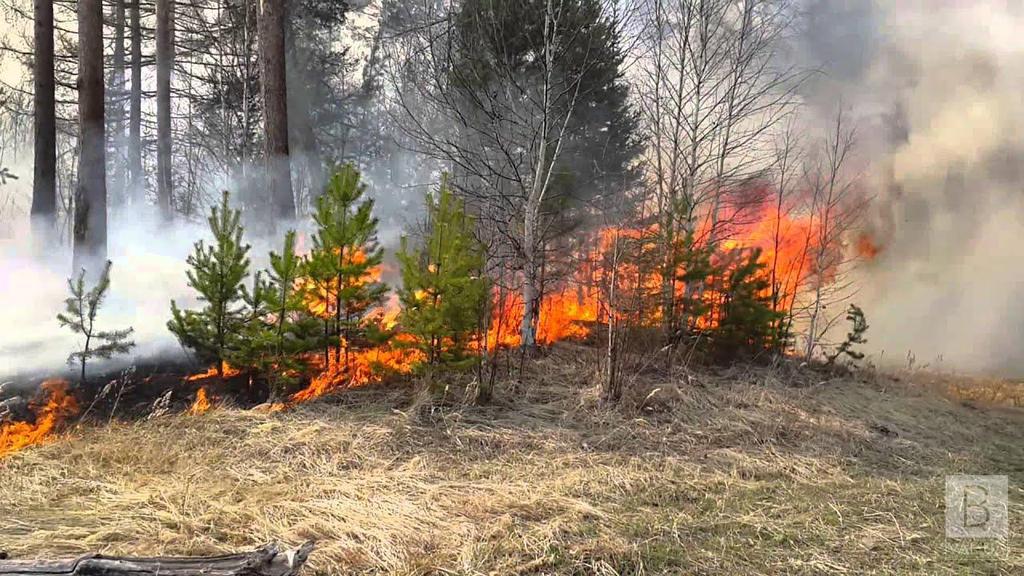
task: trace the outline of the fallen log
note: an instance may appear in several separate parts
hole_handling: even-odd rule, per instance
[[[19,396],[15,396],[8,399],[0,400],[0,424],[6,423],[25,422],[33,420],[34,416],[30,408],[29,401]]]
[[[313,543],[307,543],[298,548],[282,552],[276,544],[264,546],[250,552],[206,557],[109,557],[98,554],[87,555],[71,560],[6,560],[4,554],[0,553],[0,576],[225,576],[295,576],[304,564],[313,548]]]

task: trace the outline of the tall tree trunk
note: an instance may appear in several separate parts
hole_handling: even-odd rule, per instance
[[[524,277],[521,291],[523,303],[523,315],[520,328],[521,346],[527,352],[534,350],[537,345],[537,331],[538,307],[540,295],[539,280],[540,258],[537,252],[537,212],[540,207],[529,201],[526,207],[526,215],[524,222],[523,254],[524,258],[523,267]]]
[[[294,197],[291,184],[288,136],[285,42],[285,0],[264,0],[261,24],[260,42],[263,70],[265,153],[268,191],[271,209],[271,222],[294,219],[296,214]]]
[[[172,216],[172,189],[171,166],[172,143],[171,128],[171,96],[170,91],[174,52],[174,0],[156,0],[156,53],[157,75],[157,198],[161,216],[166,220],[170,220]]]
[[[109,110],[111,117],[111,128],[109,148],[114,155],[111,164],[111,175],[109,195],[115,205],[124,205],[126,201],[126,158],[124,154],[125,108],[124,95],[125,75],[125,37],[126,19],[125,0],[114,0],[114,38],[113,69],[108,90],[110,99]]]
[[[130,0],[130,36],[132,69],[131,78],[128,156],[128,165],[130,177],[129,190],[133,203],[140,205],[145,202],[145,188],[142,161],[141,122],[142,88],[141,15],[140,0]]]
[[[57,197],[56,190],[56,137],[53,0],[35,0],[34,6],[34,175],[31,214],[39,235],[51,242],[55,237]]]
[[[295,14],[297,5],[293,4],[288,7],[285,24],[287,91],[287,111],[289,127],[289,152],[303,169],[305,179],[306,190],[294,190],[296,197],[297,213],[304,208],[311,209],[317,197],[322,193],[325,183],[325,176],[319,147],[313,127],[311,93],[310,86],[318,80],[314,77],[317,71],[310,69],[310,56],[296,36],[295,20],[302,14]]]
[[[106,171],[105,162],[105,90],[103,72],[103,23],[102,0],[78,0],[79,59],[78,98],[79,107],[80,153],[79,157],[78,182],[75,199],[74,236],[74,264],[76,269],[82,268],[93,269],[106,259],[107,223]]]

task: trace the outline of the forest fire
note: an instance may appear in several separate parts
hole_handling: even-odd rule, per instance
[[[322,324],[322,350],[302,353],[300,363],[305,366],[290,375],[308,383],[300,391],[291,393],[286,404],[306,402],[337,390],[381,382],[390,375],[410,374],[427,359],[416,338],[400,325],[401,304],[397,295],[341,305],[341,295],[380,284],[382,265],[371,265],[364,251],[353,251],[350,258],[343,258],[342,267],[364,267],[360,274],[341,280],[341,276],[299,277],[294,284],[301,296],[300,306]],[[664,268],[660,256],[663,240],[657,224],[641,228],[607,227],[589,234],[590,241],[571,255],[571,273],[552,282],[539,305],[536,333],[537,344],[548,345],[564,340],[588,338],[596,324],[608,321],[609,312],[640,325],[659,326],[662,321],[661,297]],[[724,298],[720,286],[722,272],[741,265],[756,253],[759,267],[754,273],[763,279],[762,298],[771,299],[771,307],[787,311],[810,271],[815,239],[815,229],[811,216],[795,216],[766,201],[755,210],[725,215],[726,226],[712,261],[718,270],[704,279],[699,296],[711,311],[693,321],[700,327],[715,326],[719,316],[715,309]],[[492,309],[486,338],[487,352],[521,345],[522,294],[514,288],[493,286]],[[200,387],[188,412],[201,415],[211,408],[208,387]],[[192,383],[219,377],[215,367],[185,379]],[[234,377],[241,371],[225,363],[222,377]],[[679,299],[687,288],[680,279],[672,288]],[[680,263],[673,274],[678,280],[686,275],[685,264]],[[610,282],[614,282],[615,302],[610,302]],[[470,349],[479,351],[479,342],[470,342]],[[377,340],[372,334],[391,336]]]
[[[870,261],[875,259],[883,249],[878,245],[873,237],[869,233],[865,232],[858,237],[856,244],[856,254],[865,260]]]
[[[204,372],[185,377],[185,381],[191,382],[205,380],[215,378],[219,376],[225,378],[231,378],[239,375],[242,372],[238,369],[225,362],[222,367],[223,374],[219,374],[218,371],[217,366],[212,366]]]
[[[315,376],[307,387],[291,396],[291,402],[305,402],[325,395],[341,388],[354,388],[381,381],[388,374],[410,374],[417,364],[423,360],[423,354],[415,348],[402,346],[404,340],[408,344],[408,335],[397,335],[395,343],[359,350],[344,350],[342,354],[343,362],[335,362]]]
[[[212,407],[211,401],[210,401],[206,387],[202,387],[197,390],[195,399],[189,410],[189,415],[202,415],[209,411]]]
[[[29,404],[29,409],[34,413],[34,420],[21,422],[0,423],[0,458],[27,447],[48,441],[67,420],[79,412],[78,401],[69,393],[69,384],[62,380],[48,380],[42,384],[40,396],[44,397]]]
[[[603,228],[596,233],[596,247],[587,253],[576,254],[573,260],[582,263],[558,290],[549,291],[541,301],[537,332],[537,343],[548,345],[562,340],[587,338],[593,324],[607,321],[608,313],[607,293],[611,266],[616,267],[615,282],[619,298],[646,298],[656,301],[662,285],[661,265],[650,265],[642,269],[636,262],[651,261],[659,248],[659,231],[657,225],[646,228]],[[728,237],[719,244],[728,255],[759,251],[758,262],[763,266],[759,272],[769,286],[761,296],[775,299],[778,309],[789,309],[798,291],[809,275],[814,251],[815,227],[810,216],[789,216],[767,204],[761,209],[742,218],[734,217]],[[523,301],[518,293],[495,294],[495,306],[488,335],[488,348],[519,346]],[[641,324],[656,325],[662,317],[660,306],[656,304],[631,312],[640,315]],[[713,279],[708,277],[703,295],[705,302],[714,303],[718,298],[713,289]],[[632,253],[632,257],[612,260],[617,242],[619,251]],[[622,309],[638,306],[620,304],[618,315],[624,316]],[[682,277],[686,271],[680,265],[675,276]],[[685,288],[680,281],[675,288],[680,293]]]

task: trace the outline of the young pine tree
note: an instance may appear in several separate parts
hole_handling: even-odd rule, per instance
[[[195,351],[201,361],[215,363],[219,376],[223,376],[224,362],[236,348],[240,332],[245,326],[248,314],[244,302],[247,295],[243,283],[249,274],[249,246],[242,241],[243,229],[240,223],[240,212],[229,207],[228,193],[224,192],[220,205],[212,208],[208,223],[214,238],[212,246],[198,240],[187,261],[192,270],[187,271],[188,285],[196,291],[203,306],[200,310],[180,310],[172,299],[172,318],[168,323],[169,330],[176,335],[182,345]]]
[[[295,253],[296,233],[289,230],[285,236],[282,253],[270,252],[270,269],[263,274],[257,274],[251,295],[246,295],[247,305],[252,317],[243,330],[238,348],[230,357],[233,362],[267,378],[272,393],[279,396],[287,394],[297,380],[294,376],[303,367],[302,354],[315,349],[321,343],[316,320],[308,311],[303,290],[299,286],[299,280],[305,276],[303,259]]]
[[[863,310],[855,304],[850,304],[847,310],[846,319],[851,325],[851,330],[847,334],[846,338],[827,359],[827,365],[831,366],[841,357],[845,355],[853,362],[861,360],[865,357],[864,353],[854,349],[854,346],[867,343],[867,339],[864,336],[869,328]]]
[[[128,339],[133,332],[131,327],[123,330],[101,331],[96,328],[96,317],[110,285],[110,276],[111,262],[108,260],[95,286],[87,291],[85,287],[85,270],[81,271],[75,279],[68,279],[68,285],[71,296],[65,300],[65,311],[57,315],[58,322],[84,337],[83,348],[69,355],[68,364],[79,363],[81,384],[85,385],[87,361],[94,358],[109,359],[115,355],[127,353],[136,344]]]
[[[273,252],[269,255],[271,266],[267,273],[268,280],[263,286],[262,298],[272,317],[274,352],[277,357],[284,357],[308,351],[315,346],[315,320],[310,316],[304,293],[298,286],[300,279],[305,275],[305,266],[303,260],[295,251],[296,239],[296,231],[287,231],[281,254]]]
[[[347,351],[360,347],[367,338],[376,336],[375,330],[365,322],[366,315],[373,307],[378,306],[387,290],[386,285],[376,280],[375,271],[383,261],[383,252],[377,241],[378,220],[372,215],[373,203],[372,199],[363,199],[365,185],[360,182],[360,173],[351,163],[333,171],[323,196],[318,197],[313,217],[318,229],[313,238],[313,249],[306,262],[307,274],[312,284],[310,291],[318,317],[323,321],[324,337],[335,342],[335,362],[347,362]],[[325,365],[330,363],[329,350],[325,347]]]
[[[402,306],[400,322],[405,330],[415,337],[415,346],[423,352],[430,366],[442,365],[458,367],[472,363],[477,357],[466,354],[468,344],[478,325],[487,297],[488,283],[481,273],[484,263],[483,250],[473,235],[474,221],[465,212],[462,202],[451,193],[444,177],[437,196],[427,195],[427,231],[422,246],[411,247],[408,238],[403,237],[398,255],[403,283],[398,293]]]
[[[765,266],[760,260],[760,249],[750,250],[735,250],[724,254],[723,262],[714,275],[720,280],[715,289],[721,300],[717,310],[712,336],[714,355],[720,360],[730,360],[739,356],[752,356],[774,347],[773,338],[776,334],[775,325],[781,316],[780,312],[774,312],[771,305],[770,284],[764,270]]]

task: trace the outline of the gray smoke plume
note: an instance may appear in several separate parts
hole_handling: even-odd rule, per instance
[[[958,369],[1018,375],[1024,370],[1024,350],[1019,343],[1024,320],[1024,268],[1020,264],[1024,249],[1024,146],[1019,136],[1024,123],[1024,71],[1021,2],[1002,0],[840,1],[810,0],[806,4],[806,27],[799,36],[804,53],[825,59],[823,74],[808,85],[806,100],[826,113],[839,96],[859,115],[863,149],[872,163],[866,182],[875,196],[868,214],[869,229],[881,253],[859,271],[859,293],[853,300],[863,302],[871,328],[868,336],[876,358],[903,363],[909,354],[918,362]]]

